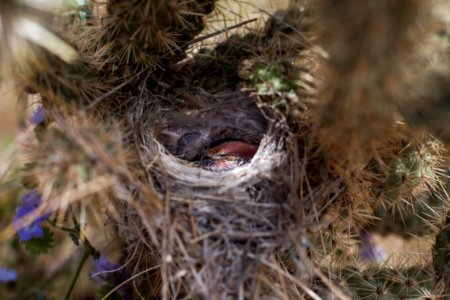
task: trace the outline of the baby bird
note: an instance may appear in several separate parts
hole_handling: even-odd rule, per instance
[[[170,153],[182,159],[192,162],[200,167],[217,172],[232,170],[249,162],[255,154],[267,127],[267,122],[255,104],[249,101],[237,101],[226,105],[217,104],[208,108],[192,112],[178,112],[168,115],[166,125],[161,132],[159,139]]]

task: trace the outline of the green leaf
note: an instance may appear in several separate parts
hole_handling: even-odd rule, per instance
[[[25,245],[25,249],[32,254],[35,255],[43,254],[48,253],[48,251],[53,245],[54,240],[53,235],[53,234],[49,229],[44,227],[44,236],[40,238],[34,238],[24,243]]]

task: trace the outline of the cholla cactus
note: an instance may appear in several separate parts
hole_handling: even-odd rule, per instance
[[[278,299],[443,299],[450,295],[448,241],[448,131],[448,66],[438,69],[424,60],[420,42],[433,35],[439,22],[429,13],[433,7],[449,5],[448,1],[391,1],[385,0],[295,1],[266,15],[260,25],[248,28],[249,21],[226,27],[226,2],[207,0],[132,0],[86,1],[61,7],[59,11],[45,10],[25,0],[10,0],[0,3],[3,64],[16,81],[19,91],[33,94],[39,104],[26,139],[20,143],[20,183],[39,192],[42,199],[33,216],[16,216],[14,229],[19,232],[44,215],[52,227],[68,231],[75,243],[86,247],[77,276],[88,256],[99,257],[88,231],[97,224],[113,224],[114,239],[121,241],[116,257],[123,282],[112,281],[103,293],[145,298]],[[382,256],[368,263],[362,245],[371,233],[399,234],[405,239],[418,237],[433,244],[423,262],[394,265]],[[213,19],[225,22],[223,33],[239,26],[241,33],[228,35],[207,46],[201,42],[216,36],[205,32]],[[438,59],[448,63],[448,44]],[[40,28],[41,35],[33,37],[29,28]],[[54,42],[49,46],[42,39],[43,33]],[[36,27],[18,28],[24,21]],[[94,236],[101,236],[102,230],[97,228]],[[3,236],[12,234],[9,226]],[[75,284],[70,284],[68,298]]]

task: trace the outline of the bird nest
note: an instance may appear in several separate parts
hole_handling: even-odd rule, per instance
[[[162,273],[147,280],[139,277],[138,282],[156,295],[159,291],[155,287],[162,276],[166,285],[162,290],[173,298],[182,297],[195,298],[199,297],[218,298],[253,297],[278,290],[275,286],[293,277],[282,266],[280,258],[290,251],[299,240],[302,230],[299,226],[299,216],[292,205],[291,195],[297,167],[292,163],[293,140],[288,131],[286,121],[271,108],[256,108],[257,100],[248,93],[236,91],[224,91],[209,95],[205,91],[190,96],[196,100],[175,113],[171,110],[165,114],[158,108],[157,113],[148,110],[141,119],[152,120],[138,130],[141,150],[145,159],[144,166],[148,172],[157,195],[164,207],[160,213],[138,219],[144,214],[126,206],[120,210],[119,234],[127,246],[129,255],[140,256],[136,253],[146,253],[153,265],[158,265]],[[258,148],[254,156],[231,168],[211,168],[202,163],[203,159],[194,162],[187,160],[185,154],[174,155],[176,148],[173,144],[184,142],[183,136],[206,129],[224,134],[219,128],[227,127],[226,140],[241,139],[242,135],[237,129],[257,137]],[[139,273],[149,267],[148,261],[138,263],[135,271]],[[193,142],[187,147],[193,147],[197,144]]]

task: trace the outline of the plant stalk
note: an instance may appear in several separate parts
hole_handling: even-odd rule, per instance
[[[76,272],[73,277],[70,284],[69,288],[64,298],[64,300],[69,300],[75,285],[78,279],[82,269],[85,263],[91,254],[91,250],[86,247],[84,247],[83,255],[78,265]]]

